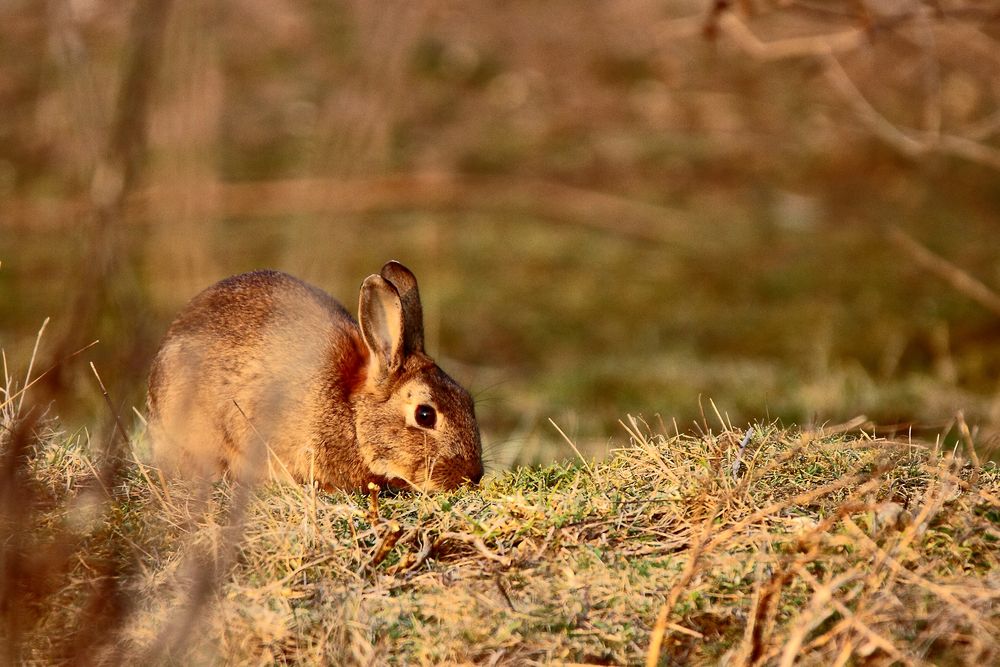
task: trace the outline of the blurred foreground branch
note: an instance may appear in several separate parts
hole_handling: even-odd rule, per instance
[[[132,14],[129,41],[130,51],[122,66],[121,81],[105,148],[95,167],[87,200],[77,213],[89,219],[89,244],[80,258],[80,266],[73,274],[71,287],[75,292],[72,312],[64,321],[67,325],[54,353],[58,356],[80,347],[80,336],[90,337],[96,328],[102,311],[108,303],[112,275],[126,261],[124,245],[119,234],[128,199],[136,184],[146,154],[150,101],[162,53],[163,39],[170,7],[170,0],[138,0]],[[54,375],[54,381],[58,383],[64,379]],[[125,316],[135,315],[126,311]]]

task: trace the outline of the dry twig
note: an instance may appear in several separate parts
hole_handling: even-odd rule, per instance
[[[888,232],[889,239],[899,248],[905,252],[920,266],[948,284],[962,294],[996,314],[1000,317],[1000,295],[982,282],[954,264],[934,253],[898,227],[891,227]]]

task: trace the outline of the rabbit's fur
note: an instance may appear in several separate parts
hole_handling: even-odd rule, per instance
[[[154,459],[165,470],[188,477],[215,479],[226,473],[240,480],[258,480],[268,476],[304,482],[314,480],[327,489],[359,490],[371,482],[432,490],[453,488],[468,480],[477,483],[482,475],[480,435],[470,395],[424,354],[422,312],[415,276],[401,264],[389,261],[378,275],[369,276],[361,287],[358,322],[326,292],[277,271],[256,271],[225,279],[197,295],[174,320],[153,363],[149,380],[148,409]]]

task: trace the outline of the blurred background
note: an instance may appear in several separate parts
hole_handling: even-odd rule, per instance
[[[587,453],[600,456],[628,439],[618,420],[631,413],[684,432],[705,420],[718,429],[714,406],[735,425],[772,420],[807,425],[844,422],[862,414],[885,430],[957,437],[960,410],[984,449],[1000,434],[1000,18],[995,3],[958,0],[689,0],[456,2],[447,0],[324,1],[278,0],[2,0],[0,18],[0,339],[9,373],[22,379],[44,319],[35,372],[56,365],[43,381],[68,429],[91,426],[108,415],[90,361],[127,420],[142,408],[148,364],[172,316],[199,290],[227,275],[263,266],[283,269],[323,287],[354,311],[361,280],[392,257],[412,267],[422,284],[429,350],[446,370],[472,390],[494,467],[573,456],[550,417]]]

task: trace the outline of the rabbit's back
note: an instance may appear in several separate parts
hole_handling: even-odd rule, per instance
[[[268,473],[268,464],[272,475],[309,479],[312,454],[322,428],[325,440],[353,441],[352,417],[345,397],[335,393],[347,391],[363,360],[360,335],[353,317],[328,294],[282,272],[257,271],[228,278],[198,294],[174,321],[153,364],[149,389],[150,430],[155,460],[162,467],[191,476],[214,478],[227,469],[240,479],[256,479]]]

